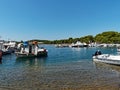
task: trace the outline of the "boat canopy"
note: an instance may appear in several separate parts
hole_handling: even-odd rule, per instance
[[[28,46],[29,45],[28,42],[23,42],[24,47],[25,46]]]

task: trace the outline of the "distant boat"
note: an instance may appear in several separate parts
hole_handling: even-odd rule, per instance
[[[67,44],[56,44],[55,47],[60,48],[65,47],[69,47],[69,45]]]
[[[15,51],[15,47],[16,43],[14,42],[9,41],[11,42],[4,42],[4,41],[0,43],[0,50],[2,50],[2,54],[5,55],[13,53]]]
[[[42,47],[41,49],[38,45],[37,42],[32,42],[34,43],[30,44],[26,42],[25,41],[22,45],[21,43],[21,46],[18,51],[15,52],[15,53],[18,59],[19,58],[25,58],[36,57],[40,57],[47,56],[48,50],[47,50],[44,48]]]
[[[101,55],[97,54],[99,55],[93,55],[93,57],[92,57],[94,62],[100,62],[109,64],[120,65],[120,55],[116,55],[104,54],[99,54]]]
[[[120,52],[120,47],[117,47],[117,52]]]
[[[85,43],[81,43],[80,41],[75,42],[77,43],[72,43],[72,44],[68,46],[70,47],[85,47],[89,46]]]

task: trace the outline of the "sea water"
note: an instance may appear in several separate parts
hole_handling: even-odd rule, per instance
[[[96,50],[100,49],[102,53],[113,54],[118,54],[116,50],[116,48],[99,48],[95,47],[75,48],[71,48],[67,47],[63,48],[57,48],[53,46],[55,45],[41,45],[39,46],[44,47],[48,49],[48,55],[47,57],[33,58],[28,58],[16,59],[16,58],[15,54],[7,55],[3,56],[2,62],[0,65],[0,90],[99,90],[119,90],[120,88],[120,66],[117,66],[100,63],[96,63],[92,61],[92,54],[94,54]]]

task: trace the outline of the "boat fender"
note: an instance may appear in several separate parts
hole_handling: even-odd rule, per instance
[[[0,62],[2,59],[2,51],[0,51]]]
[[[46,52],[46,49],[44,49],[44,52]]]

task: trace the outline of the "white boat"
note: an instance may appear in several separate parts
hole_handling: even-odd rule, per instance
[[[67,44],[56,44],[55,47],[60,48],[65,47],[69,47],[69,45]]]
[[[117,47],[117,52],[120,52],[120,47]]]
[[[47,56],[48,49],[47,51],[46,49],[42,47],[41,49],[36,42],[34,45],[33,43],[31,44],[25,43],[23,44],[22,44],[18,52],[17,50],[15,53],[18,59],[19,58],[23,58],[34,57],[38,57]]]
[[[75,42],[77,43],[72,43],[72,44],[68,46],[70,47],[85,47],[89,46],[85,43],[81,43],[80,41]]]
[[[120,55],[116,55],[106,54],[102,54],[100,55],[94,55],[93,57],[93,61],[96,62],[100,62],[109,64],[120,65]]]
[[[12,41],[7,41],[9,42],[6,42],[2,45],[7,46],[11,46],[9,47],[14,48],[16,46],[16,42]]]
[[[2,50],[2,53],[3,55],[10,54],[13,52],[14,52],[16,43],[14,42],[10,42],[12,41],[8,42],[2,41],[4,42],[0,42],[0,50]]]

